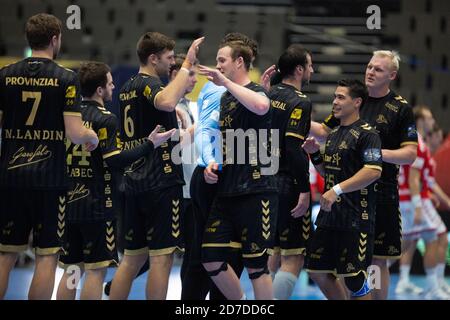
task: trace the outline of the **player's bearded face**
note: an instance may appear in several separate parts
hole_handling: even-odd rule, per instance
[[[310,83],[311,75],[313,72],[314,74],[311,57],[308,53],[307,58],[307,62],[305,68],[304,66],[304,71],[302,81],[302,86],[305,86],[309,84]]]
[[[112,99],[113,90],[115,87],[113,83],[113,81],[111,73],[107,73],[107,82],[105,87],[103,91],[103,95],[102,97],[103,101],[111,101]]]
[[[172,50],[165,50],[164,52],[159,55],[158,56],[158,62],[155,67],[155,69],[159,77],[168,77],[170,74],[170,67],[175,64],[175,60],[174,51]]]

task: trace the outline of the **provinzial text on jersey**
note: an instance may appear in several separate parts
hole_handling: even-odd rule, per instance
[[[38,78],[16,77],[7,77],[6,76],[5,81],[6,86],[11,85],[11,86],[16,85],[21,86],[25,85],[26,86],[40,86],[44,87],[48,86],[59,87],[59,83],[57,78]]]

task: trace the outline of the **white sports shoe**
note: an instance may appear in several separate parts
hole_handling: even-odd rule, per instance
[[[424,290],[416,285],[409,281],[399,281],[396,287],[395,292],[395,293],[399,295],[404,294],[409,294],[418,295],[422,294]]]
[[[439,288],[438,287],[433,289],[428,289],[423,293],[422,298],[425,300],[449,300],[450,298],[448,295]]]
[[[105,287],[106,287],[108,283],[106,282],[104,282],[102,288],[102,300],[109,300],[109,288],[106,292]]]
[[[439,286],[440,289],[449,296],[450,296],[450,285],[444,280],[442,281],[440,281]]]

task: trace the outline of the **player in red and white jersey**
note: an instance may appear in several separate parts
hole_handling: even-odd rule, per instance
[[[417,127],[419,134],[419,142],[416,161],[410,166],[403,166],[400,173],[399,180],[399,185],[400,207],[403,223],[403,253],[400,262],[400,279],[396,289],[396,294],[402,294],[407,292],[412,293],[419,294],[423,291],[409,281],[409,275],[410,267],[417,241],[420,237],[426,242],[426,249],[424,257],[424,266],[427,277],[427,287],[424,293],[424,298],[429,299],[448,299],[447,289],[445,283],[441,286],[438,280],[437,271],[439,242],[437,241],[439,236],[446,235],[446,229],[439,215],[432,204],[430,196],[434,184],[434,171],[433,162],[429,151],[420,134],[425,134],[432,128],[434,121],[430,110],[425,107],[416,107],[414,111],[416,118]]]

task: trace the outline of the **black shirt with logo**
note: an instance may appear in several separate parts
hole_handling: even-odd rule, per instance
[[[382,171],[381,141],[375,130],[368,124],[361,119],[348,126],[339,126],[333,129],[328,137],[326,142],[324,155],[325,183],[325,191],[330,190],[333,186],[350,178],[365,166],[374,169]],[[375,226],[375,217],[376,199],[375,182],[365,188],[352,192],[341,194],[333,205],[330,212],[320,211],[316,223],[317,226],[338,230],[356,230],[367,233],[373,233]]]
[[[382,149],[389,149],[394,150],[408,144],[413,144],[417,145],[417,133],[414,116],[411,108],[406,100],[392,91],[385,96],[380,98],[369,97],[360,110],[360,118],[368,123],[379,133],[382,144]],[[383,168],[382,175],[378,182],[378,188],[377,202],[398,202],[398,179],[399,166],[391,163],[383,162]],[[339,121],[331,114],[324,120],[324,124],[331,129],[339,125]]]

